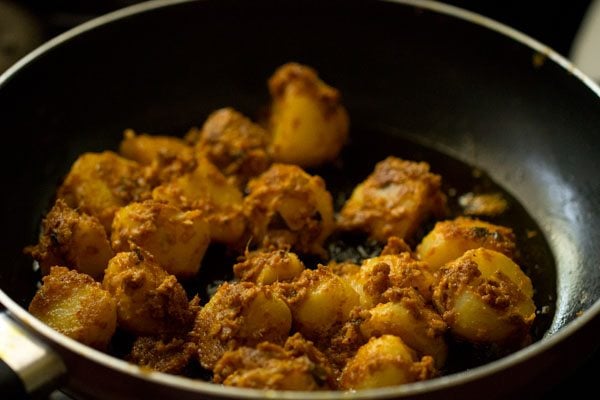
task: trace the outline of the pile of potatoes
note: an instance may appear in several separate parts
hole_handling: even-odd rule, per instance
[[[44,218],[38,244],[25,249],[40,265],[44,281],[28,308],[33,315],[65,335],[103,351],[111,352],[111,341],[117,329],[134,338],[126,360],[158,371],[182,375],[194,364],[211,372],[214,383],[253,388],[291,390],[351,390],[396,385],[433,378],[443,372],[450,340],[513,348],[526,345],[535,315],[532,283],[514,261],[518,251],[512,229],[466,216],[448,219],[446,197],[441,188],[441,176],[431,172],[428,164],[389,157],[375,164],[373,172],[359,184],[338,212],[324,180],[303,170],[336,160],[348,136],[349,121],[338,91],[320,80],[314,69],[292,62],[279,67],[267,83],[273,100],[266,117],[257,124],[234,109],[224,108],[211,113],[200,129],[193,129],[183,138],[125,132],[118,152],[84,153],[76,160],[58,190],[53,207]],[[381,254],[358,262],[329,260],[326,240],[338,232],[359,232],[384,245]],[[234,280],[221,284],[205,304],[181,284],[203,273],[202,268],[233,269]],[[219,243],[239,257],[234,265],[204,265],[203,258],[212,243]],[[430,220],[439,220],[413,249],[406,244]],[[319,258],[323,263],[307,266],[304,260]]]

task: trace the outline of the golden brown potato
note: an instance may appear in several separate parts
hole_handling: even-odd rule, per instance
[[[380,337],[370,339],[368,343],[361,347],[356,354],[347,364],[340,377],[340,386],[344,389],[364,389],[398,385],[431,378],[435,373],[432,357],[426,356],[419,361],[415,352],[398,337],[390,335],[384,335]]]
[[[455,219],[436,223],[434,229],[426,235],[416,249],[416,253],[419,258],[429,264],[435,271],[448,262],[454,260],[462,255],[468,250],[482,247],[500,252],[509,257],[514,259],[516,248],[515,237],[511,229],[506,227],[492,224],[476,219],[460,217]]]
[[[43,284],[34,297],[29,307],[29,312],[40,320],[56,330],[82,343],[102,350],[106,348],[115,331],[117,319],[116,304],[111,295],[89,276],[63,267],[51,267],[50,274],[43,278]]]
[[[284,250],[262,251],[258,251],[246,252],[244,258],[233,266],[234,276],[241,281],[249,281],[261,285],[267,285],[277,281],[286,281],[294,279],[306,268],[297,255],[291,252]]]
[[[191,337],[198,345],[198,355],[200,363],[204,368],[212,369],[224,352],[243,346],[253,346],[264,341],[268,341],[278,344],[283,344],[291,329],[292,319],[290,311],[285,302],[267,286],[258,286],[249,282],[241,282],[233,284],[227,283],[222,284],[210,300],[198,313]]]
[[[298,334],[288,338],[284,347],[268,342],[261,343],[256,348],[242,347],[232,351],[227,351],[217,363],[214,369],[214,381],[225,385],[261,389],[290,390],[303,390],[307,391],[329,389],[335,387],[335,380],[333,371],[324,355],[314,347],[312,343],[305,340]]]
[[[188,153],[191,155],[193,151],[192,147],[179,138],[172,136],[165,136],[141,134],[137,135],[133,130],[129,129],[124,132],[124,138],[120,144],[119,151],[122,156],[128,159],[133,160],[143,165],[149,165],[159,158],[166,159],[171,159],[183,153]]]
[[[238,187],[243,188],[249,179],[258,175],[266,170],[271,163],[271,158],[267,151],[270,136],[267,131],[238,112],[231,108],[222,108],[212,113],[205,122],[201,132],[199,140],[195,147],[199,153],[203,155],[215,165],[225,176],[233,178]]]
[[[127,356],[127,360],[138,365],[158,371],[173,374],[181,374],[194,357],[197,351],[196,345],[182,338],[173,338],[165,340],[157,337],[152,337],[140,336],[134,341],[131,353]]]
[[[245,230],[245,220],[242,210],[242,194],[238,188],[229,182],[217,168],[205,158],[199,158],[197,166],[193,171],[155,188],[152,193],[153,199],[166,202],[184,210],[200,210],[202,214],[207,220],[210,226],[211,238],[219,242],[230,244],[237,244]]]
[[[520,342],[527,338],[530,327],[535,317],[535,306],[532,299],[533,291],[531,281],[511,259],[495,251],[481,248],[468,251],[461,257],[447,264],[439,270],[438,280],[434,288],[433,299],[435,305],[454,335],[472,342],[491,343]]]
[[[244,212],[249,222],[252,239],[266,248],[271,247],[287,249],[291,248],[299,252],[326,255],[323,244],[334,228],[333,207],[331,196],[325,187],[324,181],[318,176],[311,176],[297,166],[281,164],[274,164],[264,173],[248,183],[248,195],[244,200]]]
[[[58,191],[58,197],[64,200],[69,207],[76,209],[80,212],[95,216],[101,223],[109,235],[113,217],[117,209],[133,201],[138,201],[149,197],[150,193],[148,184],[144,178],[141,166],[137,163],[119,156],[112,152],[106,151],[101,153],[86,153],[80,156],[72,166],[70,171]]]
[[[392,288],[415,288],[423,298],[428,301],[431,299],[431,287],[434,282],[434,278],[427,264],[413,259],[409,252],[403,252],[405,253],[384,255],[364,260],[362,265],[357,274],[350,276],[346,278],[355,291],[359,294],[361,306],[366,309],[373,307],[382,301],[382,296],[387,289]]]
[[[388,302],[378,304],[366,312],[366,316],[360,327],[361,333],[368,338],[388,334],[400,337],[406,344],[417,351],[421,356],[426,355],[433,357],[435,366],[440,369],[444,364],[447,356],[447,347],[444,336],[447,327],[442,319],[423,299],[414,289],[410,288],[403,289],[393,288],[386,291],[384,297]]]
[[[193,321],[193,313],[189,306],[185,291],[173,275],[169,274],[157,264],[152,255],[136,247],[135,251],[118,253],[110,261],[104,276],[103,287],[108,290],[117,302],[117,314],[119,327],[135,335],[146,336],[154,336],[162,334],[185,332],[189,329]]]
[[[421,223],[432,215],[439,217],[445,213],[445,196],[441,191],[441,177],[430,172],[428,163],[407,161],[393,157],[389,157],[377,164],[372,174],[355,188],[352,194],[340,212],[338,223],[340,228],[344,230],[357,230],[365,232],[378,241],[384,242],[391,236],[396,236],[401,239],[410,238],[415,232]]]
[[[56,203],[43,220],[39,244],[25,248],[39,263],[43,274],[47,274],[52,266],[59,265],[64,265],[89,275],[96,279],[100,279],[113,254],[104,228],[97,218],[79,212],[69,207],[62,199],[57,199]]]
[[[296,280],[290,283],[278,283],[277,290],[281,293],[291,309],[296,330],[309,339],[315,340],[329,335],[332,328],[348,319],[353,308],[359,305],[359,298],[357,294],[347,282],[324,267],[320,266],[317,270],[304,270]]]
[[[346,111],[341,104],[341,97],[338,91],[321,81],[314,70],[309,67],[294,63],[289,63],[280,67],[269,80],[268,85],[273,100],[268,125],[269,130],[272,134],[271,151],[275,160],[279,162],[290,163],[305,167],[315,166],[334,159],[340,151],[347,138],[349,126],[349,119]]]
[[[158,263],[169,273],[179,278],[188,278],[194,276],[199,270],[201,261],[210,242],[210,231],[208,223],[198,210],[194,210],[185,212],[171,205],[152,200],[148,200],[140,203],[132,203],[118,210],[115,215],[112,226],[111,243],[115,251],[129,251],[136,247],[141,247],[153,255]]]

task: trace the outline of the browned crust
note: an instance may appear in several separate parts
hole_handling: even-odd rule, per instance
[[[383,242],[393,235],[403,239],[411,237],[423,221],[432,215],[440,217],[446,214],[446,198],[441,189],[441,176],[429,172],[429,165],[424,162],[415,162],[403,160],[395,157],[389,157],[377,164],[372,174],[360,184],[340,212],[338,224],[342,230],[358,230],[366,232],[375,239]],[[394,195],[381,195],[383,191],[394,185]],[[361,190],[361,201],[355,198],[356,190]]]
[[[178,374],[182,373],[192,360],[197,351],[196,345],[183,338],[177,338],[165,339],[161,338],[140,336],[135,340],[130,353],[126,358],[127,360],[143,367],[149,368],[156,371],[174,374]]]

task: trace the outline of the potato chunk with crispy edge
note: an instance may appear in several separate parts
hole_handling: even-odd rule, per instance
[[[152,193],[152,199],[160,201],[164,201],[184,210],[199,210],[209,223],[211,232],[211,238],[216,241],[233,245],[237,244],[244,232],[246,223],[242,210],[242,203],[243,199],[241,191],[226,179],[220,171],[209,161],[205,157],[200,157],[196,167],[193,171],[155,188]]]
[[[271,137],[266,130],[232,108],[223,108],[213,112],[209,115],[202,128],[199,139],[195,146],[195,150],[210,160],[225,176],[232,178],[238,187],[243,188],[250,178],[254,177],[265,171],[271,165],[271,158],[268,152],[268,145]]]
[[[192,339],[198,346],[198,355],[200,363],[204,368],[212,369],[217,361],[225,351],[234,349],[241,346],[253,346],[264,341],[268,341],[278,344],[284,343],[290,332],[292,321],[290,310],[283,300],[267,286],[258,286],[249,282],[232,283],[223,283],[207,304],[201,309],[196,318],[195,325],[190,335]]]
[[[428,302],[431,298],[431,287],[434,282],[434,277],[426,263],[412,259],[411,253],[405,252],[398,254],[388,254],[364,260],[359,270],[354,274],[346,276],[345,278],[359,295],[361,306],[368,309],[382,302],[382,297],[386,290],[390,288],[414,288]]]
[[[138,201],[150,197],[150,188],[144,177],[143,170],[138,163],[121,157],[113,152],[106,151],[101,153],[85,153],[76,160],[58,191],[57,196],[65,201],[70,207],[82,212],[96,217],[102,224],[109,235],[113,217],[116,210],[132,201]]]
[[[137,248],[133,251],[117,253],[110,261],[104,276],[103,287],[110,292],[117,302],[117,314],[119,327],[135,335],[144,336],[184,332],[188,330],[193,322],[193,313],[189,306],[185,291],[173,275],[168,274],[164,269],[160,267],[151,254]]]
[[[472,342],[479,343],[517,344],[526,342],[529,336],[529,329],[535,317],[535,306],[532,299],[533,291],[531,281],[512,260],[500,253],[487,249],[482,248],[468,251],[461,257],[447,264],[439,270],[437,283],[434,287],[433,302],[454,335]]]
[[[268,82],[269,90],[273,99],[268,122],[268,128],[272,135],[271,150],[274,159],[279,162],[296,164],[302,167],[312,167],[334,159],[338,155],[348,136],[349,120],[347,112],[341,104],[341,97],[339,92],[319,79],[315,70],[309,67],[295,63],[288,63],[278,68]]]
[[[51,268],[50,274],[43,278],[43,284],[34,297],[29,306],[29,312],[36,317],[56,330],[84,344],[100,349],[105,350],[115,331],[117,319],[116,303],[110,294],[89,276],[66,268],[56,266]]]
[[[459,217],[455,219],[436,223],[435,227],[426,235],[416,249],[416,253],[419,258],[427,263],[435,270],[464,254],[467,250],[476,249],[481,247],[500,252],[509,257],[514,258],[516,250],[515,236],[510,228],[485,222],[477,219]]]
[[[400,289],[394,287],[386,291],[384,298],[387,302],[380,303],[363,314],[365,319],[360,326],[361,333],[367,338],[388,334],[398,336],[409,346],[417,351],[421,356],[426,355],[432,356],[436,367],[441,368],[445,363],[448,351],[444,336],[447,326],[440,316],[431,306],[427,304],[418,292],[411,288]]]
[[[115,215],[112,226],[111,243],[115,251],[128,251],[133,250],[132,246],[143,248],[154,256],[159,264],[169,273],[179,278],[186,278],[193,277],[198,271],[202,260],[210,241],[210,231],[208,223],[199,210],[194,210],[185,212],[171,205],[152,200],[148,200],[141,203],[132,203],[118,210]]]
[[[371,339],[359,349],[355,356],[349,360],[340,377],[340,386],[345,389],[364,389],[398,385],[428,379],[435,375],[432,358],[428,355],[419,360],[414,350],[407,346],[400,338],[390,335],[383,336]]]
[[[348,319],[353,308],[359,305],[359,296],[346,281],[323,266],[319,266],[317,270],[304,270],[300,276],[292,282],[275,284],[276,290],[281,294],[291,309],[295,328],[306,337],[312,340],[317,340],[332,334],[331,329],[344,322]]]
[[[410,238],[416,231],[420,224],[432,215],[439,217],[445,214],[446,197],[441,190],[441,177],[430,172],[428,163],[402,160],[395,157],[389,157],[377,164],[372,174],[364,181],[357,186],[339,214],[338,225],[342,230],[356,230],[365,232],[378,241],[385,242],[391,235],[403,239]]]
[[[136,134],[131,128],[124,131],[124,137],[119,146],[119,151],[122,156],[128,159],[133,160],[143,165],[149,165],[159,158],[166,159],[171,159],[182,153],[192,153],[193,149],[182,139],[172,136],[168,136],[141,134]]]
[[[47,274],[52,266],[59,265],[64,265],[89,275],[96,279],[100,279],[111,258],[113,253],[104,228],[97,218],[79,212],[69,207],[62,199],[57,199],[53,207],[43,220],[42,230],[38,244],[34,246],[30,246],[25,249],[32,257],[38,261],[43,274]]]
[[[334,371],[326,357],[311,342],[304,339],[300,334],[296,334],[288,338],[283,347],[269,342],[260,343],[256,348],[244,347],[226,352],[217,363],[214,369],[214,382],[231,386],[246,387],[261,389],[294,390],[315,390],[332,389],[336,387]]]
[[[247,252],[241,260],[233,266],[234,276],[241,281],[248,281],[263,285],[267,285],[277,281],[286,281],[294,279],[301,274],[305,267],[296,254],[285,250],[277,250],[267,251],[259,250],[257,251]]]
[[[266,172],[248,183],[248,195],[244,200],[244,212],[249,222],[249,227],[253,240],[266,248],[272,246],[276,248],[291,249],[299,252],[326,255],[323,244],[334,228],[333,205],[331,195],[326,189],[323,179],[318,176],[311,176],[295,165],[273,164]]]

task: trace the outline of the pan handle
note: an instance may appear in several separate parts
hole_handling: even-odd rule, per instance
[[[46,345],[27,331],[6,312],[0,312],[0,391],[2,398],[13,399],[28,399],[30,394],[42,392],[51,388],[58,383],[60,377],[64,375],[66,371],[65,365],[57,354]]]

